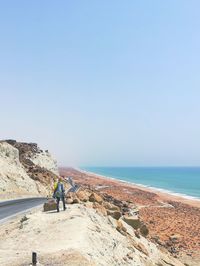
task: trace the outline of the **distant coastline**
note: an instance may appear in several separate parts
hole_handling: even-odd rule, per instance
[[[96,172],[91,171],[81,168],[77,167],[73,169],[75,169],[78,171],[92,176],[114,181],[124,183],[122,184],[126,184],[129,186],[135,187],[140,189],[143,190],[155,193],[162,197],[180,201],[184,203],[186,203],[190,204],[194,206],[200,207],[200,197],[197,197],[186,194],[180,193],[162,188],[155,187],[129,181],[123,179],[123,177],[121,178],[113,177],[105,175],[100,174]]]

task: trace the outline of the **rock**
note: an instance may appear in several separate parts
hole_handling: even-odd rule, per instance
[[[57,208],[56,202],[54,200],[52,201],[53,200],[49,201],[45,203],[44,203],[43,207],[44,211],[45,212],[53,210],[56,210]]]
[[[169,240],[165,242],[165,246],[166,248],[169,247],[173,246],[173,242],[170,240]]]
[[[158,243],[156,244],[160,244],[158,245],[165,247],[165,242],[160,240],[159,238],[156,242]]]
[[[49,200],[46,202],[51,203],[53,203],[57,201],[53,198],[46,198]]]
[[[160,239],[161,238],[157,235],[152,235],[151,239],[153,239],[151,240],[158,242],[156,241]]]
[[[80,200],[79,199],[75,197],[73,200],[72,204],[79,204],[80,202]]]
[[[109,224],[113,227],[111,228],[116,228],[117,226],[117,220],[110,216],[108,216],[108,220]]]
[[[68,192],[65,196],[65,198],[69,198],[73,199],[75,195],[73,192]]]
[[[108,202],[104,201],[103,204],[103,205],[107,210],[116,211],[120,211],[120,208],[117,206]]]
[[[113,204],[121,208],[123,207],[124,204],[125,203],[115,198],[113,198],[112,201]]]
[[[65,202],[68,204],[76,204],[80,203],[80,201],[76,194],[77,193],[70,192],[66,194],[65,198]]]
[[[73,199],[71,198],[67,198],[66,200],[65,198],[65,203],[68,204],[72,204],[73,203]]]
[[[126,201],[122,201],[122,207],[127,208],[129,207],[129,205]]]
[[[79,191],[75,194],[77,195],[78,199],[84,202],[90,201],[89,200],[89,193],[86,191],[81,190],[83,191]]]
[[[90,202],[96,202],[101,204],[103,202],[103,198],[97,194],[93,192],[90,196],[89,199]]]
[[[141,225],[141,221],[139,220],[138,216],[124,216],[123,220],[128,224],[134,228],[134,229],[138,229]]]
[[[107,214],[111,216],[115,219],[118,220],[122,215],[120,211],[115,211],[107,210]]]
[[[101,214],[105,216],[107,215],[107,211],[106,211],[105,207],[96,202],[93,203],[93,207],[97,212],[97,213]]]
[[[140,238],[140,235],[137,229],[135,232],[134,232],[136,237],[139,238]]]
[[[145,237],[149,234],[149,230],[145,224],[144,224],[139,228],[141,229],[139,229],[141,234]]]
[[[127,257],[123,257],[123,259],[126,263],[128,260],[128,258]]]
[[[174,243],[176,243],[180,241],[180,239],[182,236],[178,234],[174,234],[176,235],[172,235],[168,238]]]
[[[146,248],[142,243],[138,243],[136,248],[147,256],[149,256],[149,254]]]
[[[126,236],[127,234],[127,232],[126,234],[127,230],[123,225],[121,221],[117,220],[117,225],[116,230],[121,233],[121,234]]]
[[[7,144],[8,143],[19,150],[19,154],[20,160],[21,163],[26,165],[26,163],[37,166],[40,168],[46,169],[50,171],[56,175],[58,175],[58,169],[57,164],[54,158],[53,159],[49,152],[47,154],[47,152],[40,149],[36,143],[31,143],[19,142],[12,140],[6,140]]]
[[[139,251],[143,253],[147,256],[149,256],[149,254],[145,246],[140,241],[139,243],[137,242],[133,239],[131,239],[131,243],[133,247],[137,249]]]

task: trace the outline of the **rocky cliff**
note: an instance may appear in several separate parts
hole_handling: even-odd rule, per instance
[[[0,228],[0,265],[13,266],[30,265],[31,259],[31,254],[34,249],[38,254],[38,265],[77,266],[101,266],[108,265],[117,266],[121,265],[144,266],[185,266],[174,258],[167,252],[161,250],[144,236],[144,230],[139,230],[135,228],[139,219],[132,216],[127,219],[123,213],[132,211],[128,207],[128,202],[117,201],[89,188],[83,187],[76,193],[68,193],[66,201],[67,205],[67,209],[58,213],[52,212],[44,212],[38,210]],[[48,206],[52,204],[49,199]]]
[[[48,151],[44,151],[39,148],[36,143],[28,143],[18,142],[14,140],[5,140],[0,142],[0,199],[4,199],[20,197],[27,196],[46,196],[50,193],[54,179],[58,176],[58,170],[56,162],[52,157]]]

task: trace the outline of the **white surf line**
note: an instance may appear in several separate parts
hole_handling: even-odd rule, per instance
[[[110,179],[111,180],[117,181],[125,184],[132,185],[142,190],[143,189],[147,189],[147,191],[157,193],[155,192],[159,192],[165,194],[166,194],[169,196],[175,196],[183,199],[195,201],[200,201],[200,198],[198,197],[189,195],[182,193],[172,191],[162,188],[155,187],[148,185],[141,184],[139,183],[135,183],[130,181],[122,180],[124,179],[119,179],[115,177],[105,176],[107,175],[102,175],[97,173],[84,170],[83,170],[79,168],[72,168],[84,174],[88,174],[92,176],[102,178],[108,180]]]

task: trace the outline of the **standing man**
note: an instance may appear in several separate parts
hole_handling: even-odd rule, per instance
[[[59,212],[59,205],[60,199],[62,200],[63,204],[63,208],[64,212],[66,210],[65,203],[65,191],[64,186],[62,182],[62,178],[60,176],[57,182],[55,182],[54,187],[54,192],[53,197],[56,198],[57,204],[57,212]]]

